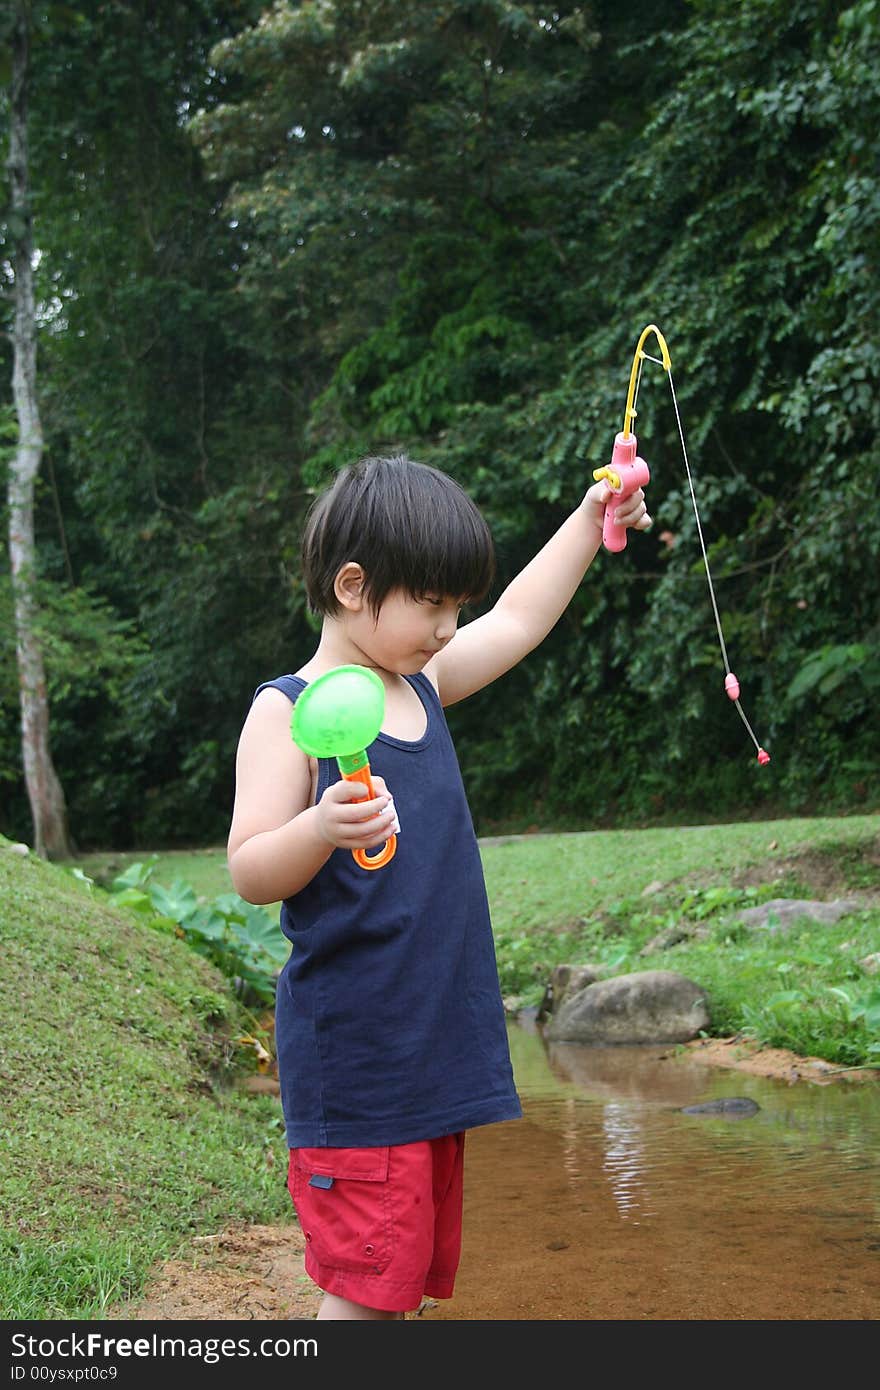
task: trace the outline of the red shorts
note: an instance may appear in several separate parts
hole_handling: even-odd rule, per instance
[[[305,1269],[323,1291],[376,1310],[402,1312],[418,1308],[424,1297],[451,1298],[461,1250],[464,1133],[397,1146],[358,1148],[291,1148],[287,1183],[306,1240]]]

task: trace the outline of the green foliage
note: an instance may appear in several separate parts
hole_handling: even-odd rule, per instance
[[[41,578],[36,585],[38,621],[36,630],[43,650],[56,761],[74,823],[90,825],[92,833],[109,833],[137,794],[137,731],[132,731],[132,695],[147,670],[149,656],[145,640],[132,621],[119,616],[103,596],[83,588],[60,587]],[[19,695],[11,585],[7,574],[0,573],[0,751],[0,779],[17,792],[22,765],[19,738]]]
[[[642,823],[869,806],[880,741],[876,718],[880,560],[876,314],[880,20],[876,0],[745,0],[541,6],[502,0],[431,4],[317,0],[179,5],[163,0],[147,13],[121,5],[37,15],[31,104],[44,422],[52,471],[38,501],[42,574],[65,598],[51,621],[50,679],[74,684],[53,717],[53,745],[82,847],[222,839],[231,807],[235,742],[254,687],[315,646],[298,572],[297,533],[312,495],[340,464],[367,450],[403,449],[454,474],[483,507],[497,540],[500,586],[525,563],[577,503],[619,429],[634,341],[651,320],[665,333],[727,645],[750,721],[773,760],[758,776],[750,744],[727,698],[669,389],[659,368],[645,364],[637,425],[655,528],[616,557],[602,555],[550,638],[503,682],[450,714],[479,827]],[[28,834],[9,664],[4,665],[0,775],[10,790],[3,828]],[[96,647],[107,653],[90,682],[79,673]]]
[[[168,888],[154,880],[155,856],[151,862],[134,862],[112,881],[109,891],[110,900],[117,906],[141,914],[150,926],[179,935],[196,951],[208,959],[229,979],[244,1004],[274,1004],[277,975],[287,959],[289,945],[279,931],[276,918],[262,908],[246,902],[234,893],[225,893],[208,902],[199,899],[190,884],[176,878]],[[74,873],[89,885],[94,881],[76,868]]]
[[[35,14],[31,91],[31,143],[41,325],[40,366],[41,407],[47,447],[37,520],[42,574],[61,595],[80,590],[106,609],[96,617],[92,642],[78,638],[48,659],[66,681],[74,645],[84,661],[97,644],[112,664],[115,650],[103,642],[106,615],[149,660],[120,667],[120,685],[128,677],[124,728],[115,721],[118,703],[93,700],[94,679],[63,703],[51,688],[53,754],[65,787],[77,844],[190,841],[197,826],[218,837],[228,824],[234,745],[248,699],[237,673],[274,674],[276,644],[298,602],[279,592],[278,560],[271,553],[284,518],[302,509],[290,470],[291,398],[285,368],[266,369],[265,342],[234,291],[239,239],[217,211],[217,192],[205,182],[181,120],[206,87],[207,49],[232,26],[257,18],[258,4],[203,1],[183,7],[164,2],[146,9],[107,5],[69,16]],[[30,826],[14,727],[3,718],[2,774],[13,783],[3,808],[3,827],[26,839]],[[4,684],[16,671],[4,665]]]
[[[880,687],[880,646],[869,647],[862,643],[827,645],[811,654],[790,685],[788,695],[790,700],[798,701],[815,691],[821,696],[826,696],[837,690],[844,682],[854,677],[860,679],[872,692]]]
[[[851,523],[865,469],[851,470],[851,449],[876,447],[869,315],[854,316],[862,254],[840,267],[842,232],[868,246],[874,225],[869,188],[838,193],[844,129],[869,150],[875,97],[866,58],[877,42],[874,8],[754,3],[705,6],[640,15],[641,30],[598,6],[595,28],[574,40],[565,6],[555,26],[527,7],[469,6],[467,29],[408,5],[372,18],[346,4],[276,8],[271,31],[228,41],[216,58],[245,82],[251,96],[196,123],[211,162],[236,149],[234,205],[258,222],[289,208],[307,179],[315,228],[303,224],[289,274],[306,276],[310,294],[322,273],[307,256],[313,235],[325,261],[356,241],[364,277],[339,303],[338,366],[312,407],[313,479],[365,442],[402,444],[459,476],[486,509],[499,540],[502,581],[522,564],[581,495],[591,461],[605,461],[636,331],[650,317],[668,333],[729,647],[763,741],[786,751],[756,786],[738,723],[730,720],[671,411],[661,383],[645,381],[646,437],[661,460],[652,484],[652,511],[675,543],[664,550],[638,541],[616,566],[615,606],[588,583],[556,633],[510,682],[512,714],[501,743],[484,699],[453,715],[474,802],[484,823],[501,797],[514,816],[562,817],[574,798],[594,823],[643,814],[724,812],[768,798],[794,808],[820,786],[828,805],[854,799],[877,746],[858,681],[828,715],[805,719],[797,671],[832,635],[852,652],[870,643],[878,604],[875,529],[859,527],[871,576],[853,603]],[[598,113],[588,99],[624,63],[648,95],[639,112],[620,86]],[[292,141],[265,117],[267,100],[303,111]],[[335,55],[338,83],[309,65],[316,44]],[[571,787],[571,734],[591,775]],[[828,751],[820,768],[803,766],[818,739]],[[814,502],[835,476],[831,508]],[[367,103],[374,117],[368,145],[361,120]],[[794,410],[799,397],[816,403],[811,415]],[[260,250],[249,271],[262,279]]]

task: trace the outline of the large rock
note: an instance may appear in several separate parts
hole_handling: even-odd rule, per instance
[[[599,1044],[668,1043],[689,1041],[707,1028],[710,1020],[705,989],[681,975],[670,971],[641,971],[590,984],[574,994],[568,994],[547,1025],[544,1036],[549,1040]]]

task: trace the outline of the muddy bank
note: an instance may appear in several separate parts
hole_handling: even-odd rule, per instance
[[[880,1070],[873,1068],[842,1068],[823,1059],[802,1056],[788,1050],[764,1047],[741,1037],[737,1037],[697,1039],[683,1046],[681,1055],[690,1055],[706,1065],[732,1068],[751,1074],[789,1082],[804,1081],[820,1085],[880,1082]]]

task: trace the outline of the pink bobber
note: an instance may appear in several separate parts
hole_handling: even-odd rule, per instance
[[[769,764],[771,760],[770,755],[762,748],[758,748],[757,761],[759,765],[763,766]]]
[[[732,673],[728,673],[725,679],[725,689],[727,694],[731,700],[735,700],[739,698],[740,692],[740,686],[737,677]]]

